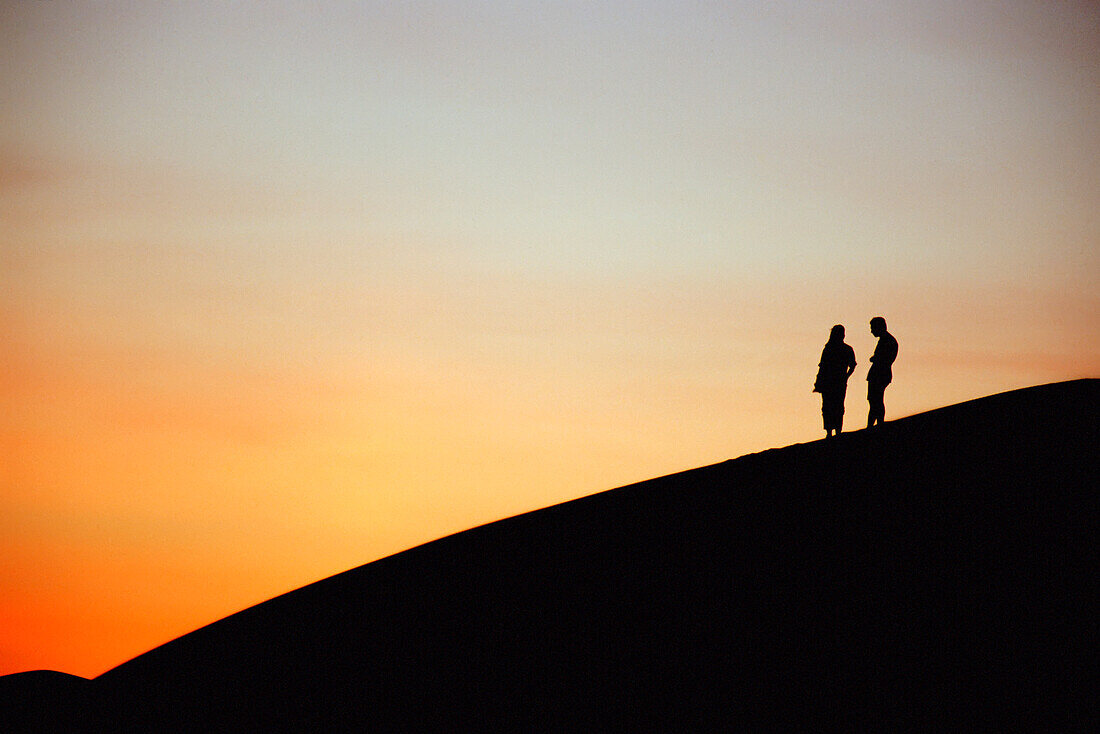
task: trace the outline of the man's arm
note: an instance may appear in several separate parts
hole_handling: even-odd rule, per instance
[[[885,356],[887,361],[887,366],[890,366],[896,359],[898,352],[898,344],[895,338],[891,336],[890,341],[887,347]]]

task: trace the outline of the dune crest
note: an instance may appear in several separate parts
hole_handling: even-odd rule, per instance
[[[1095,496],[1100,380],[1077,380],[995,395],[820,441],[772,450],[590,496],[466,531],[334,576],[247,609],[148,652],[94,679],[71,722],[72,727],[207,730],[541,730],[557,728],[778,729],[808,723],[866,729],[978,726],[1010,720],[1018,730],[1073,728],[1094,720],[1096,709],[1083,678],[1093,647],[1089,589],[1094,588]]]

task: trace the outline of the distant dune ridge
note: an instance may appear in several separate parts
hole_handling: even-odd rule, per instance
[[[901,419],[832,440],[795,445],[616,489],[462,532],[300,588],[178,638],[89,681],[43,671],[0,678],[0,730],[360,731],[607,729],[782,729],[796,724],[878,730],[947,724],[949,730],[1009,722],[1018,731],[1088,729],[1099,722],[1095,688],[1086,675],[1096,657],[1096,499],[1100,380],[1078,380],[1005,393]]]

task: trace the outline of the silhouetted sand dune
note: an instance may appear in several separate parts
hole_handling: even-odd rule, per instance
[[[88,711],[94,711],[96,701],[92,698],[93,684],[87,679],[51,670],[36,670],[4,676],[0,676],[0,730],[9,731],[31,730],[36,731],[68,731],[73,729],[73,720]]]
[[[463,532],[317,582],[214,623],[121,665],[91,682],[95,704],[82,704],[81,722],[155,730],[226,731],[261,728],[306,730],[541,729],[778,729],[799,724],[867,730],[1012,724],[1015,730],[1064,730],[1096,721],[1095,693],[1084,674],[1095,655],[1095,504],[1100,380],[1080,380],[1002,394],[887,423],[876,429],[766,452],[613,490]]]

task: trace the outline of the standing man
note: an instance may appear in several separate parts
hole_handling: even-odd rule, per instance
[[[888,331],[885,319],[879,316],[870,320],[870,331],[878,340],[871,360],[871,366],[867,375],[869,411],[867,428],[883,423],[885,414],[884,399],[884,391],[892,380],[892,365],[896,358],[898,350],[898,342]]]

